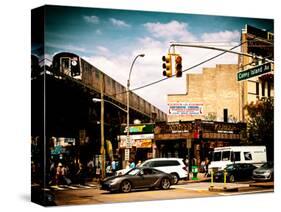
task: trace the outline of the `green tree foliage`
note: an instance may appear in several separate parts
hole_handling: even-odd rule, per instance
[[[247,120],[248,140],[249,144],[258,145],[265,145],[267,149],[267,159],[269,160],[273,160],[274,146],[274,99],[272,98],[263,98],[255,103],[251,103],[245,106],[246,111],[247,110],[249,117],[248,122]]]

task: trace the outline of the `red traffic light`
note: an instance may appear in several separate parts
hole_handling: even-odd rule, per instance
[[[177,63],[181,63],[182,61],[182,57],[181,56],[177,56],[175,62]]]

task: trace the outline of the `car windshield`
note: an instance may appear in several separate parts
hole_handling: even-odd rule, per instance
[[[134,176],[138,174],[140,170],[141,169],[135,168],[137,169],[133,169],[126,173],[126,175]]]
[[[269,168],[273,168],[273,163],[266,163],[262,165],[261,168],[268,169]]]
[[[235,169],[235,166],[233,165],[227,165],[225,169],[228,171]]]

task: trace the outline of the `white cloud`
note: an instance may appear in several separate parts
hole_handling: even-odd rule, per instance
[[[129,70],[135,56],[142,53],[146,56],[142,58],[138,58],[134,65],[131,77],[131,89],[137,88],[155,81],[165,78],[162,74],[162,56],[168,53],[169,44],[171,38],[183,40],[187,36],[190,40],[199,44],[201,42],[213,42],[217,40],[221,40],[229,42],[237,41],[240,35],[237,34],[237,31],[225,31],[213,33],[206,33],[201,36],[196,36],[189,32],[187,24],[174,21],[165,24],[155,23],[149,23],[145,24],[146,29],[152,34],[147,35],[149,36],[136,38],[136,41],[132,47],[126,47],[126,50],[120,55],[112,55],[105,54],[108,50],[109,47],[101,46],[97,47],[99,50],[99,55],[85,59],[120,83],[125,85],[128,78]],[[137,94],[165,112],[168,112],[167,101],[167,95],[169,94],[186,93],[186,73],[192,73],[201,72],[204,67],[213,67],[217,64],[233,64],[237,63],[238,56],[233,54],[225,54],[225,55],[210,61],[183,74],[182,78],[171,78],[151,86],[139,90],[133,91]],[[183,58],[183,70],[184,70],[222,52],[204,49],[180,47],[176,47],[176,52],[181,54]],[[239,43],[228,43],[229,46],[224,46],[224,48],[228,49]],[[168,31],[165,27],[169,27]],[[173,27],[177,27],[175,31]],[[205,43],[201,43],[201,44],[208,45]]]
[[[168,23],[159,23],[161,22],[153,23],[148,23],[144,24],[144,27],[150,32],[152,36],[156,38],[160,38],[171,41],[196,41],[196,38],[188,30],[188,24],[183,22],[179,22],[174,20]]]
[[[109,20],[114,26],[119,27],[129,27],[131,26],[124,21],[112,18],[109,19]]]
[[[238,41],[240,38],[240,32],[238,31],[229,31],[225,30],[227,31],[223,31],[212,33],[205,33],[201,36],[201,40],[204,42],[229,42]]]
[[[107,47],[101,46],[97,46],[96,48],[99,53],[99,54],[104,55],[108,55],[110,53],[109,49],[105,48]]]
[[[46,41],[45,46],[49,47],[58,48],[65,51],[69,51],[74,52],[72,51],[86,52],[86,49],[82,47],[77,46],[70,44],[65,44],[57,43],[47,42]]]
[[[83,16],[83,18],[86,22],[96,24],[100,23],[99,22],[99,17],[93,15],[91,16]]]

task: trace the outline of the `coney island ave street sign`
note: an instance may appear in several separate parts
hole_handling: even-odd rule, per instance
[[[250,69],[243,71],[237,73],[237,80],[239,81],[243,80],[260,75],[262,75],[263,74],[271,71],[271,63],[266,63],[261,65],[260,65]]]

